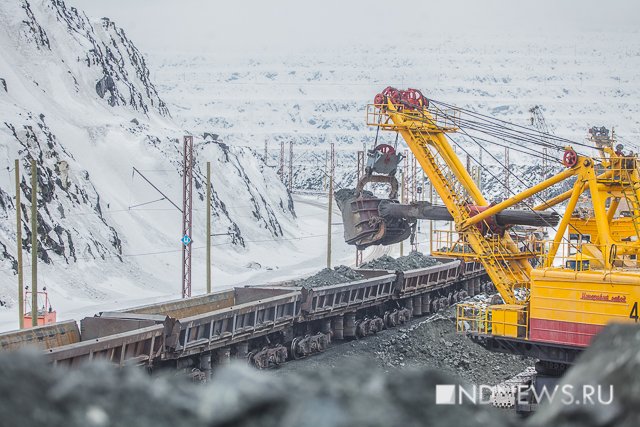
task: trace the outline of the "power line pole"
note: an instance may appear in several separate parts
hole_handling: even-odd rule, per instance
[[[429,239],[430,255],[433,251],[433,235],[434,237],[433,228],[433,220],[429,220]],[[429,201],[433,206],[433,202],[434,190],[432,181],[429,181]]]
[[[408,150],[404,150],[404,157],[403,166],[401,170],[401,188],[400,199],[401,203],[406,204],[408,198],[407,177],[409,169],[409,157]],[[404,256],[404,241],[400,241],[400,256]]]
[[[412,179],[411,186],[411,202],[416,202],[417,200],[417,161],[416,156],[412,153],[412,164],[411,181]],[[412,246],[412,251],[418,251],[418,236],[417,232],[414,232]]]
[[[405,174],[404,167],[401,171],[401,181],[400,192],[401,190],[400,197],[401,203],[406,203],[405,178]],[[400,253],[401,258],[404,254],[404,241],[401,241],[399,245]],[[406,163],[406,157],[405,159],[405,165]]]
[[[482,157],[483,147],[479,147],[479,152],[478,163],[479,161],[478,170],[478,187],[481,192],[483,188],[482,173],[482,168],[483,162]]]
[[[38,246],[37,215],[37,192],[38,188],[37,175],[37,170],[36,159],[31,159],[31,184],[32,190],[31,199],[31,228],[32,246],[31,250],[32,258],[32,293],[31,310],[32,326],[36,328],[38,320],[38,301],[37,268]]]
[[[335,164],[335,160],[334,143],[331,143],[330,167],[328,199],[328,218],[327,223],[328,227],[327,242],[327,268],[331,268],[332,235],[332,226],[333,194],[334,180]]]
[[[417,199],[416,190],[417,192],[417,160],[415,156],[412,151],[411,157],[412,159],[411,186],[411,202],[415,202]]]
[[[547,144],[550,130],[545,120],[541,105],[534,105],[529,111],[531,114],[531,124],[539,133],[540,139],[543,144]],[[542,150],[543,159],[542,160],[542,180],[546,179],[550,171],[550,167],[547,147],[545,146]],[[546,199],[549,193],[549,189],[545,189],[541,193],[542,198]]]
[[[191,297],[191,290],[192,278],[191,274],[192,256],[191,246],[192,242],[192,202],[193,166],[193,136],[184,136],[183,163],[183,205],[182,214],[183,212],[182,227],[183,234],[182,241],[182,298],[186,298]]]
[[[206,272],[207,278],[206,285],[207,293],[211,293],[212,289],[211,288],[211,164],[208,160],[207,165],[207,174],[206,197],[207,208],[206,209],[206,222],[207,220],[206,229],[207,237],[206,268]]]
[[[548,151],[547,147],[543,147],[542,152],[543,152],[542,167],[542,181],[546,180],[549,174],[549,170]],[[548,195],[549,189],[547,188],[541,192],[541,197],[546,200]]]
[[[289,141],[289,165],[288,188],[290,192],[293,190],[293,141]]]
[[[329,154],[327,150],[325,150],[324,172],[323,177],[323,191],[325,191],[327,190],[327,186],[328,168]]]
[[[365,151],[357,151],[357,169],[356,184],[364,174],[365,166]],[[355,266],[358,267],[362,264],[363,258],[363,251],[356,248],[356,257]],[[363,149],[365,148],[363,143]]]
[[[24,328],[24,289],[23,266],[22,257],[23,253],[22,242],[22,221],[21,198],[21,191],[20,184],[21,180],[20,173],[20,160],[16,158],[15,163],[16,202],[16,221],[17,231],[16,235],[17,249],[18,287],[18,306],[19,326],[20,330]]]

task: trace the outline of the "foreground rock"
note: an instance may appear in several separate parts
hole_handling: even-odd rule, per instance
[[[22,354],[2,354],[0,358],[0,403],[1,425],[16,426],[45,425],[49,427],[110,426],[198,427],[203,426],[381,426],[503,426],[508,424],[499,412],[480,406],[461,406],[435,405],[435,385],[452,383],[452,378],[433,370],[403,370],[391,375],[360,365],[344,366],[336,370],[323,370],[282,378],[245,367],[235,366],[219,370],[209,385],[192,384],[178,378],[149,378],[140,370],[119,370],[95,363],[69,372],[44,365],[40,359]]]
[[[363,339],[332,346],[324,352],[307,359],[289,362],[281,366],[277,371],[277,375],[302,374],[313,371],[336,368],[354,360],[363,360],[391,374],[403,368],[435,369],[440,372],[458,378],[464,383],[494,385],[514,376],[535,364],[535,360],[513,355],[507,355],[491,352],[476,344],[461,334],[456,333],[454,315],[452,309],[426,318],[416,319],[404,327],[389,329]]]
[[[30,353],[0,353],[0,425],[15,426],[45,425],[50,427],[111,426],[199,427],[204,426],[404,426],[546,426],[628,427],[640,425],[640,357],[640,329],[634,325],[609,327],[595,341],[562,382],[577,387],[584,384],[614,384],[615,396],[610,405],[564,405],[559,400],[548,406],[541,407],[539,412],[525,423],[486,405],[435,405],[435,390],[437,384],[457,384],[458,380],[438,370],[419,368],[393,369],[386,373],[378,367],[361,363],[343,363],[332,369],[326,365],[317,369],[278,376],[273,372],[259,372],[244,366],[218,368],[211,383],[206,385],[190,383],[183,377],[149,376],[139,369],[117,369],[96,362],[70,371],[46,365],[37,355]]]
[[[540,427],[546,426],[565,427],[603,427],[608,426],[625,427],[640,426],[640,328],[636,325],[617,325],[608,326],[594,341],[587,351],[579,358],[578,362],[563,378],[561,385],[570,385],[575,390],[583,390],[583,386],[600,386],[602,390],[602,399],[598,400],[597,392],[593,399],[595,404],[572,404],[568,405],[557,399],[534,416],[531,420],[531,426]],[[607,405],[609,386],[613,386],[613,401]],[[579,393],[576,393],[576,400],[580,399]]]

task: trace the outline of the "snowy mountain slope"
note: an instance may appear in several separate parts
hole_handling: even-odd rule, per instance
[[[349,151],[344,159],[353,158],[364,142],[371,147],[376,132],[365,124],[365,106],[386,86],[419,88],[429,97],[525,126],[530,126],[529,108],[541,104],[547,121],[560,136],[583,142],[592,125],[615,127],[619,135],[637,146],[640,126],[640,32],[621,30],[572,33],[562,36],[541,34],[525,37],[516,34],[510,37],[486,35],[435,36],[389,37],[396,43],[366,44],[367,36],[358,47],[348,44],[341,48],[292,49],[286,53],[221,51],[214,54],[182,55],[159,53],[151,55],[158,84],[178,121],[195,129],[215,128],[229,144],[252,145],[262,152],[265,141],[268,145],[272,165],[278,164],[280,142],[285,141],[288,160],[288,142],[294,141],[297,160],[294,165],[297,187],[304,188],[321,181],[321,173],[310,164],[320,166],[329,143],[334,142],[338,151]],[[509,158],[516,171],[541,160],[512,151]],[[338,155],[338,182],[350,182],[355,168]],[[500,176],[501,168],[485,152],[483,161]],[[460,142],[476,158],[479,150],[476,144]],[[492,152],[501,161],[504,155],[503,147],[493,147]],[[382,133],[379,141],[393,144],[393,135]],[[505,190],[492,185],[493,198]]]
[[[293,51],[280,55],[256,52],[230,53],[178,57],[173,54],[155,54],[154,60],[158,82],[181,122],[196,126],[216,125],[227,138],[238,137],[238,142],[252,140],[241,136],[249,133],[257,143],[294,139],[295,143],[312,145],[324,142],[361,143],[373,137],[365,126],[364,107],[386,86],[421,88],[427,96],[524,125],[528,123],[530,106],[541,104],[548,119],[566,137],[583,138],[589,125],[595,121],[611,122],[608,126],[622,126],[627,134],[640,133],[637,99],[639,90],[637,83],[640,50],[638,33],[584,33],[574,40],[541,35],[525,38],[460,37],[456,38],[413,38],[407,45],[349,46],[344,49]]]
[[[180,212],[131,169],[135,167],[179,205],[181,198],[182,129],[174,121],[150,78],[146,60],[122,30],[107,18],[95,21],[59,0],[19,0],[0,3],[0,150],[5,172],[0,174],[0,303],[15,312],[16,261],[14,158],[21,158],[21,180],[25,271],[30,269],[30,160],[35,159],[39,168],[38,231],[41,285],[47,285],[59,309],[110,301],[120,301],[180,293]],[[225,279],[241,274],[244,263],[236,255],[253,253],[252,242],[300,235],[291,197],[271,170],[249,149],[228,146],[219,141],[205,140],[196,134],[194,178],[194,245],[197,263],[202,261],[204,240],[205,162],[212,162],[214,240],[220,258],[214,273]],[[199,292],[204,285],[204,277],[198,273],[194,286]]]

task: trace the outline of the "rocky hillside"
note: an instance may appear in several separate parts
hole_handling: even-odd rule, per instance
[[[14,159],[20,159],[20,179],[24,258],[30,260],[31,159],[38,165],[38,238],[43,284],[49,286],[57,303],[79,299],[93,301],[144,296],[149,292],[166,293],[168,289],[179,291],[180,213],[170,202],[181,204],[182,139],[186,131],[176,124],[152,80],[146,60],[122,28],[107,18],[94,20],[60,0],[17,0],[0,3],[0,144],[4,171],[0,176],[0,303],[15,309],[16,244]],[[296,228],[292,199],[275,175],[250,149],[230,147],[215,137],[204,138],[201,131],[195,137],[194,210],[194,246],[203,247],[205,184],[205,161],[212,162],[214,232],[222,251],[243,251],[256,239],[277,239]],[[158,194],[132,167],[136,168],[167,196]]]

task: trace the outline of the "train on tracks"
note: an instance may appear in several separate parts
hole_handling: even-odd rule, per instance
[[[52,365],[72,367],[91,360],[104,360],[119,366],[136,365],[152,370],[160,368],[175,368],[207,376],[216,365],[225,364],[233,358],[246,360],[259,369],[271,368],[292,359],[302,358],[325,350],[332,341],[356,339],[405,323],[412,317],[430,314],[470,296],[489,290],[490,284],[481,263],[441,258],[437,265],[409,271],[358,269],[363,279],[335,285],[310,288],[292,286],[294,281],[233,288],[191,298],[165,302],[117,311],[100,313],[77,322],[73,320],[0,334],[0,351],[13,350],[28,346],[37,346]]]

